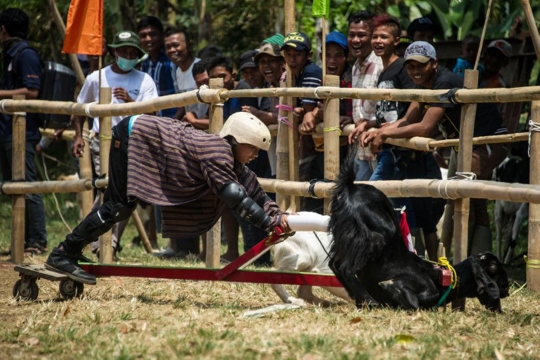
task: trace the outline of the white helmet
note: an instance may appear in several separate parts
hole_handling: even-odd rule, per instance
[[[250,144],[262,150],[268,151],[271,141],[271,135],[267,126],[259,119],[251,113],[243,112],[236,112],[230,116],[225,122],[219,134],[220,137],[224,138],[227,136],[233,136],[238,143]]]

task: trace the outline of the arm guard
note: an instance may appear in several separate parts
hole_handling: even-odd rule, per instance
[[[249,197],[238,183],[230,182],[224,186],[220,193],[221,199],[226,203],[228,207],[235,211],[239,215],[247,220],[254,225],[263,230],[268,230],[271,226],[272,220],[264,210],[253,199]]]

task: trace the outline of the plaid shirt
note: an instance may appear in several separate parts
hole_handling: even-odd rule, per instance
[[[176,93],[175,84],[175,72],[176,70],[172,63],[166,55],[163,49],[162,49],[155,62],[149,57],[141,63],[141,71],[149,74],[153,79],[157,88],[159,96],[171,95]],[[160,116],[173,118],[176,113],[175,107],[170,109],[165,109],[158,111],[157,115]]]
[[[373,52],[360,64],[358,58],[353,66],[352,75],[352,88],[361,88],[366,89],[377,88],[377,84],[380,73],[383,71],[383,66],[381,58],[377,56]],[[376,120],[376,105],[377,101],[371,100],[353,99],[353,119],[356,124],[360,119],[371,120]]]

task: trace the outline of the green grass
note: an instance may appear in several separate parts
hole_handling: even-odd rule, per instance
[[[326,292],[316,288],[316,294],[333,302],[329,309],[310,306],[295,310],[270,313],[260,318],[241,317],[245,311],[262,308],[281,301],[267,285],[259,284],[128,278],[100,278],[96,286],[86,286],[82,298],[64,301],[58,294],[58,283],[39,279],[40,295],[36,302],[15,302],[10,294],[18,275],[8,265],[8,257],[1,257],[0,262],[0,348],[0,359],[55,359],[341,359],[437,359],[441,358],[512,359],[538,359],[540,352],[538,338],[540,331],[540,296],[523,289],[503,300],[503,314],[488,313],[476,300],[468,300],[465,312],[437,311],[408,312],[385,309],[361,310],[330,297]],[[163,261],[145,254],[141,248],[126,246],[121,255],[121,263],[179,266],[204,266],[194,259],[187,261]],[[50,248],[62,240],[68,231],[60,220],[51,195],[45,195]],[[10,239],[11,215],[9,199],[3,196],[0,205],[0,249],[9,249]],[[65,205],[75,201],[75,195],[59,195],[60,209],[71,228],[78,222],[78,211]],[[123,243],[127,245],[136,233],[131,223],[124,234]],[[47,257],[43,255],[24,259],[31,263],[41,263]],[[286,286],[292,294],[295,287]],[[160,245],[165,245],[164,239],[160,239]],[[513,285],[511,293],[519,288]]]

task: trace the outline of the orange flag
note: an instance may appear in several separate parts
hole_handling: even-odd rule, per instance
[[[103,29],[103,0],[71,0],[67,20],[66,33],[62,50],[65,53],[71,53],[93,55],[102,55]]]

